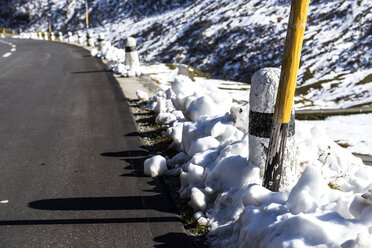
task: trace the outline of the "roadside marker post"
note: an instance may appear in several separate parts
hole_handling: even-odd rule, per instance
[[[86,19],[85,17],[86,21],[86,36],[87,44],[89,47],[89,41],[90,37],[89,32],[89,19],[88,8],[88,4],[87,0],[85,0],[85,11],[86,9],[85,15]]]
[[[310,0],[292,0],[283,57],[280,78],[278,91],[276,101],[270,140],[265,168],[265,172],[263,182],[263,186],[268,189],[275,192],[279,191],[280,182],[282,174],[283,157],[291,115],[298,71],[300,62],[300,59],[303,40]]]

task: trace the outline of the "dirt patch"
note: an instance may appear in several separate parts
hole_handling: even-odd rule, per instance
[[[145,145],[144,148],[153,154],[160,154],[165,157],[165,156],[172,157],[178,153],[178,152],[175,148],[171,146],[172,142],[171,138],[170,138],[161,134],[166,130],[162,125],[155,123],[156,113],[144,107],[146,102],[130,101],[130,107],[133,115],[138,127],[140,138],[141,136]],[[188,204],[189,200],[181,199],[178,193],[181,185],[179,176],[164,176],[160,178],[166,186],[177,208],[179,215],[186,230],[197,248],[207,248],[205,235],[208,233],[208,226],[199,225],[197,221],[193,216],[194,211]]]

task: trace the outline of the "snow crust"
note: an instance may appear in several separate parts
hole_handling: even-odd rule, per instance
[[[296,151],[299,174],[292,184],[276,193],[269,191],[262,187],[262,173],[257,165],[250,161],[248,123],[249,105],[232,102],[232,95],[217,88],[225,88],[225,82],[196,78],[195,83],[185,76],[177,76],[179,68],[168,73],[164,65],[144,68],[145,73],[151,74],[152,70],[163,70],[164,75],[153,77],[165,82],[166,87],[148,102],[147,107],[158,113],[157,122],[169,126],[166,135],[171,136],[179,153],[171,159],[155,156],[145,161],[145,174],[152,176],[168,174],[180,176],[181,184],[180,195],[190,200],[190,204],[195,210],[195,217],[201,223],[209,226],[208,239],[212,247],[372,247],[372,168],[363,165],[362,161],[327,137],[333,135],[328,126],[340,126],[346,119],[329,118],[326,128],[314,127],[315,122],[297,122],[295,139],[297,144]],[[363,50],[355,53],[351,42],[353,35],[362,36],[362,32],[343,32],[352,26],[352,20],[362,14],[365,20],[371,20],[371,12],[365,14],[367,0],[357,1],[345,1],[338,6],[338,10],[350,12],[344,21],[334,17],[324,33],[322,21],[310,25],[304,39],[309,39],[312,45],[305,49],[303,55],[304,67],[313,75],[312,79],[305,80],[306,70],[301,68],[299,78],[307,85],[315,84],[322,78],[321,88],[307,92],[296,99],[298,107],[305,108],[321,108],[344,107],[371,101],[371,82],[359,83],[371,73],[369,66],[371,46],[364,46]],[[219,4],[206,2],[186,9],[169,11],[159,16],[152,16],[138,20],[126,19],[119,23],[107,24],[107,38],[98,56],[110,61],[110,68],[124,76],[131,76],[140,73],[125,65],[125,51],[110,45],[115,39],[112,28],[116,29],[124,36],[134,35],[133,30],[151,29],[153,23],[180,17],[186,13],[184,20],[175,30],[186,30],[192,26],[192,22],[187,22],[188,15],[206,9],[215,8]],[[233,18],[229,28],[237,28],[242,25],[253,26],[259,19],[262,25],[277,23],[274,34],[285,29],[284,21],[278,20],[278,16],[286,16],[289,10],[285,5],[287,1],[267,1],[276,8],[269,15],[266,9],[253,7],[258,1],[251,1],[237,12],[228,10],[239,6],[243,1],[225,3],[219,12],[207,16],[214,23],[202,32],[207,38],[224,32],[224,23],[219,23],[221,17],[237,17],[247,10],[249,18]],[[154,43],[151,38],[140,45],[140,52],[148,51],[146,56],[150,60],[154,58],[171,43],[175,42],[174,32],[169,32]],[[252,64],[271,59],[278,65],[278,57],[271,50],[264,57],[262,50],[256,50],[247,57]],[[333,2],[322,1],[324,8],[316,9],[319,5],[311,6],[310,13],[317,11],[324,15],[331,13]],[[219,48],[240,44],[246,37],[234,36]],[[234,74],[242,65],[238,64],[225,64],[223,70]],[[363,66],[357,70],[358,64],[350,54],[363,53]],[[358,40],[356,46],[370,42],[370,35]],[[205,62],[218,61],[218,53],[205,58]],[[176,59],[181,62],[188,58],[181,52]],[[79,37],[71,35],[67,39],[74,43]],[[260,44],[264,41],[252,35]],[[345,99],[345,91],[350,93]]]
[[[362,161],[327,137],[324,128],[311,125],[305,122],[296,121],[296,145],[295,150],[298,173],[293,182],[279,192],[271,192],[262,187],[262,175],[259,167],[249,160],[249,146],[248,119],[249,105],[233,103],[230,96],[216,87],[191,81],[187,76],[176,76],[171,88],[160,92],[148,102],[147,107],[157,112],[160,120],[167,114],[173,115],[177,111],[181,115],[166,124],[168,128],[166,134],[173,138],[173,143],[179,151],[177,155],[167,160],[168,175],[179,175],[181,182],[180,194],[182,198],[190,199],[190,205],[195,209],[195,217],[198,222],[209,226],[208,242],[211,247],[361,247],[370,247],[372,235],[372,167],[365,166]]]
[[[341,144],[348,146],[347,149],[353,152],[372,156],[372,135],[371,128],[372,118],[372,114],[357,114],[359,115],[341,116],[334,116],[326,118],[326,120],[322,121],[303,121],[306,123],[323,127],[325,129],[328,136]]]

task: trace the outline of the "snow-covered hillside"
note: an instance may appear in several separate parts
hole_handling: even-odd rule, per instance
[[[131,36],[138,38],[140,56],[146,61],[175,62],[189,64],[210,74],[215,77],[250,83],[251,75],[261,67],[280,66],[289,11],[290,0],[247,1],[243,0],[232,1],[228,0],[155,0],[140,1],[118,0],[90,0],[89,5],[91,28],[95,33],[106,32],[108,40],[117,46],[122,47],[126,37]],[[299,78],[299,86],[296,101],[298,106],[304,108],[332,108],[345,107],[372,102],[372,5],[370,0],[313,0],[310,4],[309,14]],[[6,7],[0,9],[0,26],[22,27],[27,30],[46,30],[50,21],[55,30],[83,30],[85,24],[84,1],[72,0],[8,0],[1,4]]]

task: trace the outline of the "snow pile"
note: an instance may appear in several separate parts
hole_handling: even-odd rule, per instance
[[[140,90],[138,90],[137,89],[136,94],[139,100],[144,101],[148,101],[149,99],[148,93]]]
[[[126,53],[124,49],[116,48],[117,47],[110,45],[112,44],[108,41],[104,41],[102,47],[100,51],[96,50],[92,50],[91,53],[92,56],[96,56],[104,59],[108,61],[108,68],[114,72],[115,73],[122,75],[124,77],[134,77],[139,76],[142,74],[141,69],[139,66],[130,66],[125,63],[126,59]]]
[[[167,112],[172,113],[182,119],[182,118],[186,117],[190,120],[194,121],[203,119],[206,116],[220,116],[230,111],[230,108],[232,104],[232,97],[221,91],[217,91],[212,84],[207,84],[202,87],[198,84],[193,82],[188,76],[178,75],[173,83],[172,87],[164,92],[160,92],[157,97],[156,97],[149,102],[149,107],[158,113]],[[175,110],[183,112],[182,116]]]
[[[177,76],[171,88],[160,92],[148,102],[148,107],[158,113],[157,122],[164,123],[168,128],[166,134],[170,136],[179,153],[166,161],[169,175],[179,175],[181,180],[180,197],[190,199],[190,204],[195,210],[195,217],[199,223],[208,225],[210,229],[208,237],[211,247],[307,247],[319,245],[325,247],[360,247],[364,244],[372,245],[372,192],[372,167],[363,166],[362,161],[327,137],[323,129],[297,121],[296,135],[298,168],[302,174],[297,183],[275,193],[263,188],[259,168],[249,161],[248,116],[249,109],[248,104],[234,104],[228,95],[211,85],[194,82],[184,76]]]
[[[145,175],[147,175],[153,177],[164,175],[167,171],[168,170],[167,168],[166,161],[162,156],[158,155],[145,160],[144,165],[144,171]]]
[[[107,41],[105,41],[100,52],[98,53],[98,57],[100,57],[108,61],[116,62],[119,63],[123,63],[125,59],[125,50],[123,49],[119,49],[111,45],[111,42]]]

